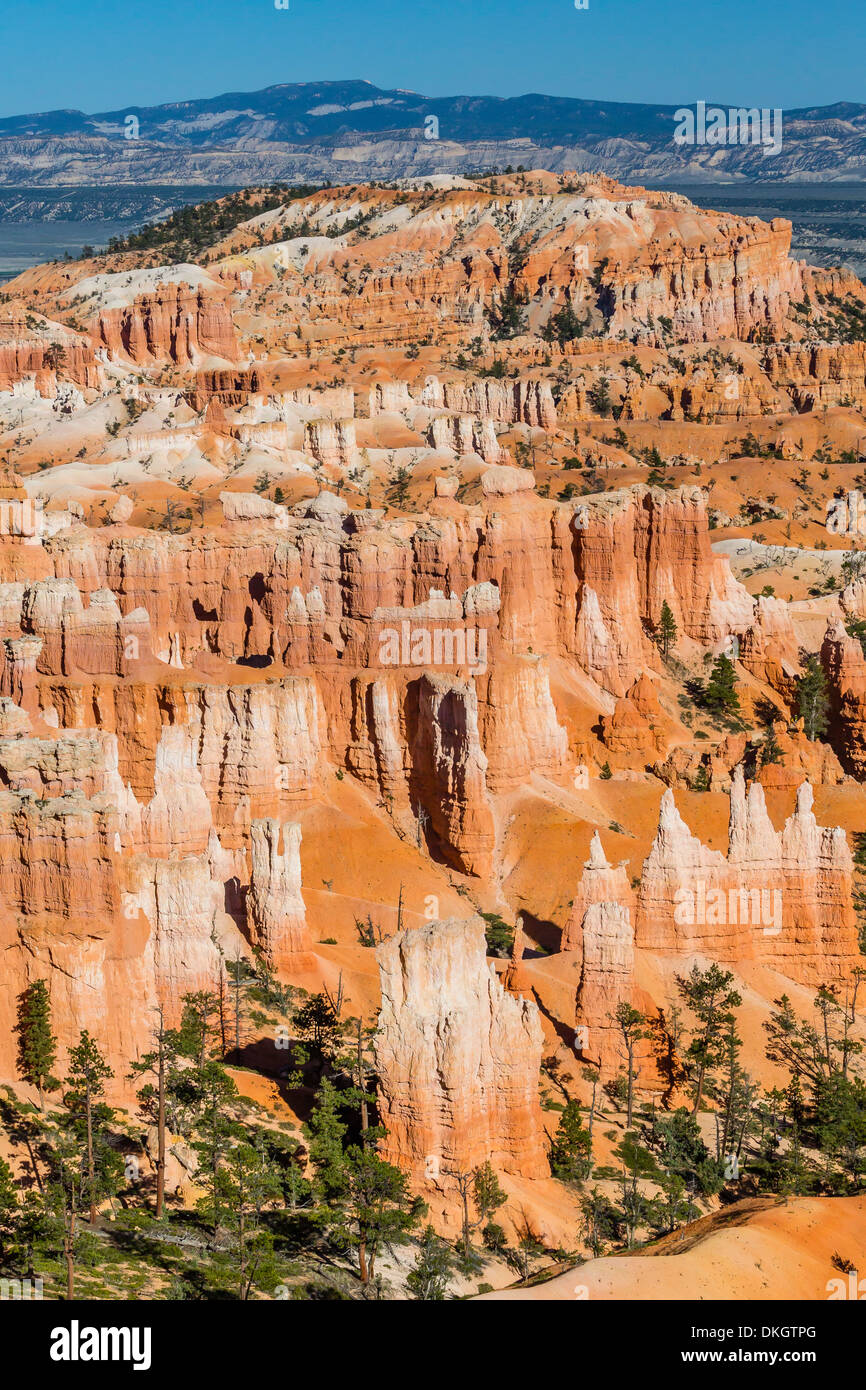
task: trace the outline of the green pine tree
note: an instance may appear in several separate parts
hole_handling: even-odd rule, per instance
[[[484,1225],[508,1199],[500,1185],[497,1176],[490,1162],[486,1162],[475,1169],[456,1174],[457,1186],[462,1205],[462,1255],[464,1261],[469,1261],[471,1256],[471,1236],[473,1231]],[[474,1205],[478,1218],[473,1221],[470,1215],[470,1200]]]
[[[610,394],[608,377],[602,375],[598,382],[589,390],[588,395],[589,402],[595,412],[603,418],[607,418],[611,415],[613,408],[613,401]]]
[[[570,1099],[565,1106],[550,1148],[550,1164],[553,1175],[563,1181],[580,1182],[592,1172],[592,1140],[588,1129],[583,1126],[580,1107],[576,1101]]]
[[[366,1289],[374,1281],[376,1260],[382,1246],[405,1243],[413,1226],[417,1223],[423,1206],[414,1199],[409,1191],[407,1177],[399,1169],[380,1158],[373,1149],[351,1146],[345,1154],[347,1181],[345,1211],[350,1241],[357,1251],[361,1284]]]
[[[813,741],[827,731],[827,712],[829,704],[826,677],[817,655],[812,655],[806,660],[804,674],[796,680],[796,697],[799,716],[803,719],[805,730],[809,739]]]
[[[21,1212],[17,1190],[14,1180],[12,1169],[6,1161],[0,1158],[0,1271],[11,1267],[16,1251],[20,1216]]]
[[[726,655],[722,654],[716,658],[704,692],[703,701],[707,708],[718,713],[731,713],[739,710],[739,698],[736,692],[737,677],[734,665]]]
[[[449,1245],[437,1235],[433,1227],[429,1224],[420,1237],[418,1253],[415,1263],[407,1278],[407,1286],[417,1301],[442,1301],[446,1299],[449,1279],[454,1267],[454,1258]]]
[[[215,1233],[229,1220],[229,1191],[223,1173],[223,1164],[230,1149],[240,1133],[239,1124],[230,1111],[239,1101],[239,1093],[234,1081],[219,1063],[210,1060],[195,1077],[197,1108],[195,1126],[198,1137],[193,1146],[198,1154],[200,1162],[199,1180],[206,1193],[199,1202]]]
[[[280,1179],[266,1146],[261,1143],[237,1142],[229,1147],[218,1167],[217,1194],[218,1215],[233,1235],[231,1259],[235,1267],[238,1299],[248,1301],[253,1288],[271,1284],[275,1273],[273,1238],[263,1223],[263,1208],[279,1199],[281,1192]]]
[[[107,1193],[102,1190],[101,1177],[108,1177],[108,1169],[117,1166],[106,1162],[108,1155],[104,1152],[99,1155],[103,1162],[97,1163],[97,1145],[102,1132],[110,1121],[112,1112],[98,1101],[104,1095],[105,1081],[113,1077],[113,1071],[103,1057],[87,1030],[82,1030],[77,1046],[70,1051],[69,1090],[64,1100],[68,1108],[82,1117],[86,1136],[86,1185],[89,1207],[89,1219],[92,1226],[97,1219],[97,1201]]]
[[[662,604],[659,623],[656,632],[657,639],[663,655],[667,659],[671,647],[676,643],[678,631],[672,612],[666,600]]]
[[[17,1003],[18,1072],[22,1079],[37,1088],[40,1107],[44,1112],[44,1092],[58,1089],[59,1083],[52,1073],[56,1058],[57,1042],[52,1030],[50,998],[48,988],[44,980],[36,980],[19,995]]]
[[[343,1209],[348,1187],[348,1178],[345,1154],[345,1143],[348,1126],[342,1115],[343,1107],[341,1094],[326,1076],[317,1090],[315,1103],[308,1124],[310,1137],[309,1154],[314,1173],[312,1185],[313,1196],[318,1205],[318,1218],[321,1224],[336,1234],[340,1233]]]
[[[693,786],[693,790],[701,792],[706,792],[710,790],[710,779],[708,767],[705,763],[701,762],[697,769],[694,779]]]
[[[760,748],[760,761],[762,766],[768,764],[777,764],[781,762],[783,757],[777,738],[774,724],[770,724]]]
[[[733,1016],[732,1011],[741,1005],[742,999],[732,987],[733,973],[722,970],[715,962],[704,971],[695,964],[687,977],[677,976],[676,981],[680,995],[695,1016],[696,1024],[686,1055],[695,1086],[693,1116],[698,1114],[707,1080],[724,1061],[726,1049],[724,1028]]]
[[[635,1053],[638,1042],[652,1038],[652,1032],[645,1026],[646,1020],[645,1016],[626,1002],[619,1003],[614,1013],[607,1016],[619,1029],[622,1041],[621,1055],[626,1064],[626,1093],[627,1127],[631,1129],[633,1112],[634,1086],[638,1071],[635,1060]]]

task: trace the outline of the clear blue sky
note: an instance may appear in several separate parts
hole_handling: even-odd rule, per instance
[[[0,116],[67,107],[95,111],[251,90],[282,82],[364,78],[382,87],[405,87],[430,95],[481,93],[509,96],[531,91],[590,98],[686,103],[702,98],[732,104],[787,107],[866,99],[866,5],[863,0],[589,0],[589,10],[577,11],[572,0],[291,0],[289,10],[277,10],[271,0],[29,0],[4,0]]]

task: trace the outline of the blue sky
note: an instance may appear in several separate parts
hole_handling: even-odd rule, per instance
[[[587,11],[577,11],[572,0],[289,0],[289,10],[277,10],[273,0],[25,0],[4,0],[1,116],[65,107],[96,111],[254,89],[281,82],[363,78],[383,87],[406,87],[431,95],[483,93],[507,96],[531,91],[610,100],[689,103],[701,98],[733,104],[786,107],[865,99],[866,7],[862,0],[591,0]]]

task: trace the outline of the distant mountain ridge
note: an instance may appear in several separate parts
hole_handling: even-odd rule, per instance
[[[781,152],[771,155],[758,144],[676,145],[676,111],[687,105],[608,102],[532,94],[511,98],[484,96],[429,97],[400,89],[381,89],[363,80],[275,85],[259,91],[92,114],[63,110],[0,118],[0,184],[183,183],[240,184],[278,179],[344,182],[480,170],[519,164],[552,169],[600,169],[625,181],[866,181],[866,105],[847,102],[784,112]],[[736,109],[732,103],[710,102],[725,110]]]

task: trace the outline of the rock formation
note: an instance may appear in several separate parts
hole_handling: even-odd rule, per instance
[[[104,309],[98,316],[97,339],[112,357],[142,365],[168,361],[181,366],[196,365],[202,358],[213,357],[234,361],[239,357],[234,327],[225,302],[204,289],[181,284],[167,284],[159,288],[136,297],[133,303],[121,307]]]
[[[601,737],[605,747],[614,752],[641,757],[646,757],[664,748],[673,722],[663,713],[651,680],[643,674],[617,703],[611,716],[601,716]]]
[[[479,876],[490,875],[495,845],[495,826],[486,783],[487,760],[479,742],[477,697],[474,685],[427,673],[420,681],[417,734],[413,750],[413,800],[425,806],[430,816],[432,832],[447,859],[465,872]]]
[[[729,847],[727,858],[692,835],[679,815],[670,789],[663,794],[656,837],[643,868],[638,896],[635,931],[636,944],[645,949],[684,956],[696,951],[725,963],[755,959],[770,963],[790,978],[810,985],[847,977],[858,961],[857,933],[851,897],[852,861],[844,830],[819,828],[812,810],[812,790],[807,782],[798,789],[796,810],[779,833],[770,822],[761,785],[753,781],[747,794],[741,768],[734,775],[730,800]]]
[[[821,662],[826,674],[830,701],[831,732],[836,750],[845,769],[861,779],[866,775],[866,659],[858,639],[849,636],[841,621],[832,621],[828,627],[821,650]]]
[[[604,1079],[614,1074],[621,1060],[619,1031],[611,1017],[620,1003],[631,1003],[634,985],[634,934],[631,915],[633,896],[624,865],[612,869],[606,858],[597,830],[591,841],[590,857],[576,891],[570,915],[563,933],[562,950],[577,952],[580,964],[575,1013],[575,1045],[586,1060],[596,1062]]]
[[[299,972],[314,969],[312,946],[301,889],[301,870],[300,857],[301,827],[296,824],[281,825],[274,819],[252,821],[250,833],[251,847],[250,883],[246,899],[247,915],[253,945],[260,949],[272,968],[278,971]]]
[[[381,1155],[410,1173],[416,1182],[444,1185],[488,1160],[497,1171],[538,1179],[548,1173],[538,1087],[543,1038],[536,1005],[506,992],[485,958],[484,930],[481,921],[448,919],[400,933],[377,947],[383,1001],[375,1043],[380,1089],[379,1110],[387,1132]]]

